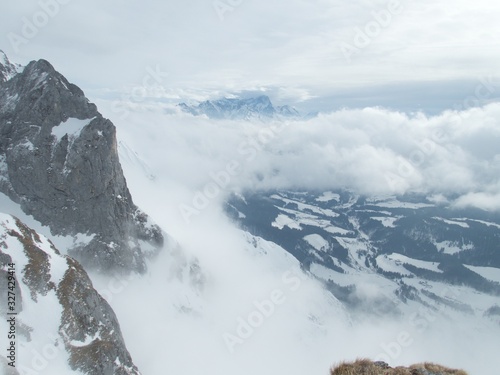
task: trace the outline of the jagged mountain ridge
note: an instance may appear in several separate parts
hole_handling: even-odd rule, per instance
[[[13,74],[12,66],[5,57],[4,65],[0,63],[0,70],[10,72],[5,82],[0,82],[0,191],[21,205],[22,209],[44,225],[48,225],[53,234],[68,236],[85,233],[90,242],[70,250],[83,264],[103,270],[118,269],[145,272],[145,257],[161,248],[163,244],[163,233],[132,201],[118,157],[115,125],[101,115],[78,87],[70,83],[45,60],[33,61],[22,70]]]
[[[334,295],[353,309],[360,308],[383,314],[396,310],[393,302],[400,306],[410,301],[423,305],[446,304],[453,309],[498,321],[495,311],[500,304],[500,218],[497,214],[476,210],[457,210],[433,203],[423,196],[389,197],[378,197],[366,198],[347,191],[324,192],[273,191],[235,195],[227,203],[227,213],[249,232],[280,245],[301,262],[303,268],[319,279]],[[382,286],[387,298],[372,302],[359,298],[358,288],[364,281]],[[482,294],[481,304],[471,296]],[[440,291],[452,291],[451,295],[441,296]],[[379,306],[374,309],[371,303]]]
[[[18,73],[22,71],[22,69],[21,65],[11,63],[10,61],[3,51],[0,50],[0,82],[4,82],[8,80]]]
[[[265,95],[261,95],[253,98],[224,98],[216,100],[209,100],[202,102],[197,105],[189,105],[185,103],[180,103],[179,106],[183,111],[196,116],[205,115],[212,119],[241,119],[245,120],[256,119],[269,119],[282,117],[289,118],[300,117],[299,112],[294,108],[287,105],[274,107],[269,97]]]
[[[17,333],[16,340],[18,351],[15,368],[7,367],[11,370],[18,370],[22,373],[47,373],[67,367],[65,373],[73,371],[90,375],[140,375],[125,345],[117,318],[110,306],[95,290],[86,272],[77,261],[60,253],[47,238],[30,229],[16,218],[9,215],[0,214],[0,281],[2,299],[7,302],[7,270],[12,269],[15,281],[15,305]],[[2,332],[8,332],[4,326],[7,316],[6,304],[1,304],[0,309]],[[8,264],[15,264],[14,268],[10,268]]]

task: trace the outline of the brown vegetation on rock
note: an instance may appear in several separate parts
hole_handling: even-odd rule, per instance
[[[397,367],[393,368],[384,362],[376,362],[366,359],[359,359],[353,362],[343,362],[332,368],[330,374],[333,375],[467,375],[466,371],[453,369],[432,363],[425,363],[413,365],[409,367]]]

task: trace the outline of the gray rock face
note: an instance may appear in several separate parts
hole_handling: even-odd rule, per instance
[[[45,238],[29,228],[17,219],[0,213],[0,273],[5,273],[10,262],[16,264],[16,285],[22,287],[15,291],[19,347],[22,352],[22,342],[32,342],[31,332],[46,331],[48,327],[57,327],[52,334],[61,349],[68,353],[70,368],[89,375],[140,375],[139,371],[133,362],[124,342],[116,315],[110,306],[95,290],[87,274],[79,263],[70,257],[64,256]],[[39,327],[41,321],[29,314],[23,315],[23,305],[34,311],[44,311],[48,304],[53,312],[48,321],[42,321],[43,327]],[[31,362],[28,357],[33,354],[24,350],[20,355],[21,367],[29,369]],[[0,370],[5,364],[5,358],[0,357]],[[0,316],[6,317],[5,311],[0,311]],[[29,292],[22,296],[21,289]],[[18,373],[11,369],[13,375]],[[56,299],[51,298],[55,294]]]
[[[63,312],[60,330],[61,336],[65,337],[65,346],[70,355],[70,366],[74,369],[78,369],[88,374],[103,374],[116,375],[139,374],[138,370],[134,364],[123,339],[117,317],[107,302],[95,291],[89,278],[80,264],[71,258],[67,258],[69,268],[66,272],[57,290],[57,295],[63,308]],[[75,341],[79,343],[84,342],[89,338],[93,338],[88,345],[74,344]]]
[[[148,217],[135,206],[128,189],[118,157],[115,126],[101,115],[94,104],[90,103],[78,87],[70,83],[45,60],[33,61],[20,73],[8,80],[0,83],[0,190],[22,206],[23,210],[45,225],[49,226],[53,234],[64,235],[86,234],[93,237],[87,245],[72,249],[70,253],[84,264],[104,271],[109,269],[144,272],[145,268],[144,260],[147,253],[155,252],[163,246],[163,234],[159,227],[149,222]],[[0,63],[0,71],[8,69]]]

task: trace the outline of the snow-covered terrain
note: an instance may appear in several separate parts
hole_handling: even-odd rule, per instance
[[[62,373],[71,371],[68,364],[68,353],[62,349],[62,343],[58,333],[63,308],[58,299],[56,289],[50,290],[44,295],[38,295],[30,289],[29,285],[26,281],[26,269],[30,262],[30,256],[19,239],[9,234],[9,232],[17,233],[21,231],[16,222],[14,217],[0,213],[0,228],[3,245],[2,253],[10,255],[15,267],[19,292],[15,293],[17,305],[16,312],[20,312],[16,317],[18,330],[17,334],[17,360],[16,366],[22,374],[30,371],[41,371],[45,373]],[[65,260],[56,252],[46,238],[40,237],[40,242],[36,245],[48,255],[50,280],[58,286],[68,267]],[[0,332],[7,332],[7,319],[0,319]],[[38,327],[32,333],[27,327]],[[37,355],[26,356],[25,353],[37,353]],[[2,271],[8,271],[6,264]],[[36,295],[35,301],[31,296]],[[26,327],[23,334],[22,327]],[[2,346],[6,347],[4,340]],[[48,362],[46,355],[50,357]]]
[[[59,142],[61,138],[66,135],[70,138],[77,138],[80,134],[82,129],[90,123],[94,119],[88,119],[82,120],[74,118],[69,118],[69,119],[57,126],[52,129],[52,134],[56,137],[56,141]]]
[[[83,268],[74,260],[61,254],[47,238],[35,232],[13,216],[0,213],[0,272],[2,289],[0,295],[6,304],[2,304],[0,310],[0,331],[9,334],[2,337],[2,347],[9,348],[7,357],[2,355],[0,363],[0,372],[17,369],[20,374],[62,374],[79,372],[90,373],[139,375],[137,368],[133,364],[129,354],[124,345],[119,325],[113,311],[92,286],[91,282]],[[5,367],[4,359],[8,359]]]

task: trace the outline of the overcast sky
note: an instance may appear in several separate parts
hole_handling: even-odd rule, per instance
[[[323,0],[186,0],[182,1],[82,0],[25,1],[3,1],[0,14],[0,46],[13,61],[23,63],[40,58],[46,58],[71,81],[81,86],[91,99],[112,95],[141,85],[150,68],[157,71],[157,80],[163,87],[161,96],[173,100],[198,100],[246,91],[267,92],[277,104],[291,103],[305,110],[328,110],[345,106],[356,107],[379,105],[408,111],[421,109],[432,113],[461,102],[474,91],[481,77],[495,76],[500,62],[500,5],[494,0],[418,0],[363,0],[345,1]],[[495,91],[483,100],[493,100],[500,95]]]

